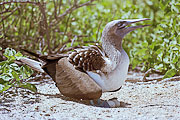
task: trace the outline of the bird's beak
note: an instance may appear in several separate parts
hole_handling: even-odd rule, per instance
[[[126,34],[138,28],[142,28],[150,25],[139,25],[137,26],[125,27],[124,30],[125,34]],[[149,18],[141,18],[143,19],[139,19],[125,20],[125,22],[126,26],[131,24],[136,23],[141,21],[150,20]]]
[[[142,21],[149,20],[151,19],[147,18],[143,18],[141,19],[137,19],[127,20],[123,20],[124,24],[124,27],[120,29],[117,29],[116,33],[119,37],[123,38],[126,34],[138,28],[142,28],[150,25],[143,25],[133,26],[127,27],[128,25]],[[120,20],[121,22],[123,21],[121,20]]]

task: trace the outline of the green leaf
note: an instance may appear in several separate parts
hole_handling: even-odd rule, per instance
[[[4,87],[4,85],[0,84],[0,92]]]
[[[180,68],[180,61],[177,62],[177,67]]]
[[[7,74],[1,74],[0,77],[2,79],[5,81],[8,81],[12,79],[12,76],[11,75],[6,73]]]
[[[37,88],[36,87],[34,84],[26,83],[22,83],[18,86],[20,87],[31,90],[31,91],[36,92],[37,92]]]
[[[0,63],[0,75],[4,70],[4,69],[8,63],[7,61],[3,61],[1,62]]]
[[[16,59],[18,60],[24,56],[19,52],[18,51],[15,55]]]
[[[20,73],[23,79],[25,79],[29,77],[33,74],[33,70],[28,67],[29,66],[23,65],[25,66],[21,66],[20,71]]]
[[[6,48],[4,54],[3,55],[9,59],[11,60],[15,60],[15,57],[14,57],[16,53],[16,51],[14,49],[10,48]]]
[[[9,65],[11,69],[18,70],[20,69],[19,66],[15,63],[13,63]]]
[[[21,80],[19,75],[18,72],[17,72],[13,70],[11,73],[12,73],[13,79],[14,77],[17,81]]]
[[[1,85],[0,89],[0,93],[2,93],[2,92],[7,90],[13,85],[10,85],[6,84],[8,85]]]
[[[171,69],[167,71],[164,76],[163,79],[173,77],[177,72],[177,70],[175,69]]]

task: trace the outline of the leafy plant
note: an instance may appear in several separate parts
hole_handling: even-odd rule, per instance
[[[84,0],[76,0],[72,1],[64,0],[55,1],[49,0],[40,1],[40,3],[45,5],[44,10],[40,10],[39,4],[23,3],[13,3],[0,5],[0,10],[2,13],[0,20],[0,33],[3,33],[0,36],[0,42],[1,46],[16,47],[20,46],[24,47],[28,46],[29,49],[38,50],[43,53],[48,53],[50,47],[53,51],[67,43],[67,47],[71,46],[71,41],[75,40],[73,45],[87,45],[94,42],[99,42],[103,28],[108,22],[117,19],[149,18],[152,20],[147,23],[143,22],[145,24],[150,24],[150,26],[145,28],[134,31],[125,37],[123,45],[124,48],[127,52],[130,58],[132,69],[136,68],[138,66],[142,67],[142,71],[146,71],[151,68],[161,71],[167,77],[171,77],[174,75],[180,75],[180,32],[180,4],[179,0],[105,0]],[[66,11],[74,5],[76,6],[87,2],[90,1],[93,5],[84,6],[68,12]],[[60,19],[57,17],[63,15],[65,15]],[[50,35],[48,40],[47,33]],[[14,46],[15,42],[17,46]]]
[[[142,37],[143,41],[139,42],[136,42],[135,46],[130,50],[131,60],[134,69],[138,64],[138,66],[142,66],[142,70],[145,71],[149,69],[150,68],[156,68],[154,69],[159,70],[164,74],[165,74],[164,78],[168,78],[173,76],[176,75],[180,75],[180,33],[179,35],[180,27],[180,14],[179,16],[180,10],[180,5],[178,1],[174,0],[168,0],[166,1],[162,0],[159,2],[159,6],[156,5],[158,4],[154,1],[151,2],[152,6],[150,6],[150,9],[152,9],[152,11],[155,11],[154,14],[153,24],[151,28],[154,28],[150,30],[148,34],[146,30],[140,33],[140,34],[145,37]],[[156,9],[152,7],[153,6],[157,8]]]
[[[7,90],[12,87],[20,87],[31,90],[31,91],[36,92],[37,90],[36,86],[32,84],[25,82],[24,80],[28,78],[32,75],[33,72],[28,66],[24,65],[20,66],[14,62],[17,60],[18,60],[24,56],[19,52],[16,52],[14,49],[10,48],[6,48],[4,53],[2,54],[8,59],[5,61],[0,62],[0,93]]]

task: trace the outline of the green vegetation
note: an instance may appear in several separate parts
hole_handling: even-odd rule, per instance
[[[33,72],[29,67],[25,65],[20,66],[14,62],[24,56],[19,52],[15,53],[17,52],[13,49],[7,48],[4,53],[3,55],[7,58],[7,60],[0,62],[0,93],[7,90],[11,87],[19,87],[31,90],[31,91],[36,92],[37,90],[35,86],[35,85],[29,83],[24,80],[28,78],[32,75]]]
[[[43,6],[42,1],[38,4],[38,0],[34,0],[36,4],[30,3],[11,3],[0,5],[1,18],[0,19],[0,32],[1,46],[3,49],[9,47],[19,50],[19,48],[25,48],[31,50],[37,50],[43,54],[60,52],[60,48],[65,44],[69,47],[71,46],[71,40],[76,40],[72,46],[93,44],[95,42],[99,42],[102,30],[106,23],[115,19],[149,18],[152,20],[143,24],[149,24],[152,26],[141,29],[135,31],[126,36],[123,44],[130,57],[132,69],[139,65],[143,72],[151,68],[154,68],[165,74],[164,78],[180,74],[180,6],[180,2],[176,0],[106,0],[91,1],[86,5],[82,7],[79,6],[89,1],[87,0],[76,0],[72,1],[62,0],[43,0],[47,2]]]

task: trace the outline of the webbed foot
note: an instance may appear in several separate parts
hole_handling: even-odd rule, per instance
[[[123,102],[117,100],[117,98],[111,98],[113,99],[105,100],[98,99],[96,100],[90,100],[90,104],[97,107],[110,108],[124,107],[125,108],[130,106],[128,105],[132,105],[131,104]]]

